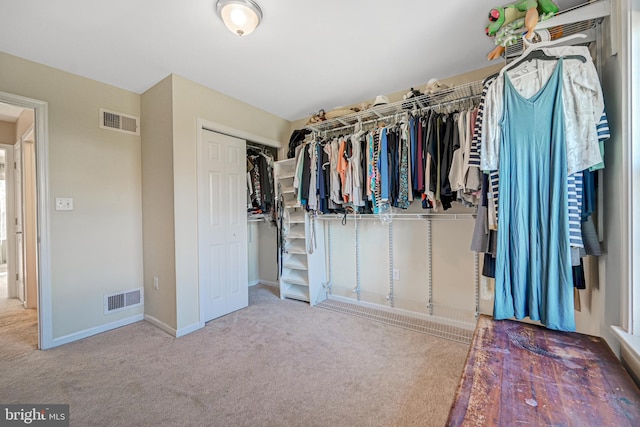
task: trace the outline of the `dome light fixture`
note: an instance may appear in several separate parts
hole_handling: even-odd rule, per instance
[[[257,3],[252,0],[218,0],[216,4],[217,13],[231,32],[240,36],[250,35],[261,22],[263,15],[261,10]]]

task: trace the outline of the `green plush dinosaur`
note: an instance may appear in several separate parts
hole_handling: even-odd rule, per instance
[[[519,0],[519,1],[500,7],[492,9],[489,13],[490,24],[485,29],[486,34],[491,37],[496,37],[495,42],[497,46],[488,56],[490,60],[495,59],[502,55],[506,46],[514,43],[514,36],[516,39],[520,36],[514,34],[523,27],[527,29],[526,36],[529,40],[533,36],[535,27],[538,21],[547,19],[555,15],[560,10],[553,0]]]
[[[557,13],[559,9],[557,5],[551,0],[520,0],[516,2],[492,9],[489,13],[489,19],[490,23],[485,30],[486,34],[491,37],[495,36],[501,27],[527,15],[528,12],[534,9],[540,14],[548,15]]]

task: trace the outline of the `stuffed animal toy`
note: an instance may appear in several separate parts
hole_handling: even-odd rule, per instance
[[[495,36],[495,42],[497,47],[489,53],[488,58],[490,60],[496,59],[504,53],[505,47],[516,43],[519,37],[517,33],[522,27],[527,29],[526,36],[528,40],[533,37],[536,24],[540,21],[547,19],[555,15],[559,10],[558,6],[551,0],[520,0],[514,3],[498,8],[493,8],[489,14],[490,25],[484,30],[488,36]]]
[[[313,115],[308,119],[307,124],[312,124],[321,122],[326,120],[326,114],[323,108],[318,113]]]
[[[517,19],[522,18],[526,15],[526,10],[521,10],[516,6],[512,4],[492,9],[489,13],[489,24],[485,30],[486,35],[493,38],[499,30],[504,26],[511,23]]]
[[[426,87],[424,91],[425,94],[434,94],[437,92],[441,91],[441,90],[449,88],[449,85],[444,84],[439,81],[435,78],[431,78],[427,83]]]

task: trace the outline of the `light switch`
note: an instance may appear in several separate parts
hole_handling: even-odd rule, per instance
[[[73,198],[56,198],[55,201],[55,209],[59,211],[66,210],[73,210]]]

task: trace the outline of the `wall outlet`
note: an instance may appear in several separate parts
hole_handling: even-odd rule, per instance
[[[60,211],[67,210],[65,211],[73,210],[73,198],[56,198],[55,201],[55,210]]]
[[[158,277],[154,277],[153,281],[153,285],[155,290],[159,290],[159,281]]]
[[[400,280],[400,274],[398,269],[394,269],[393,272],[393,279],[396,280]]]

